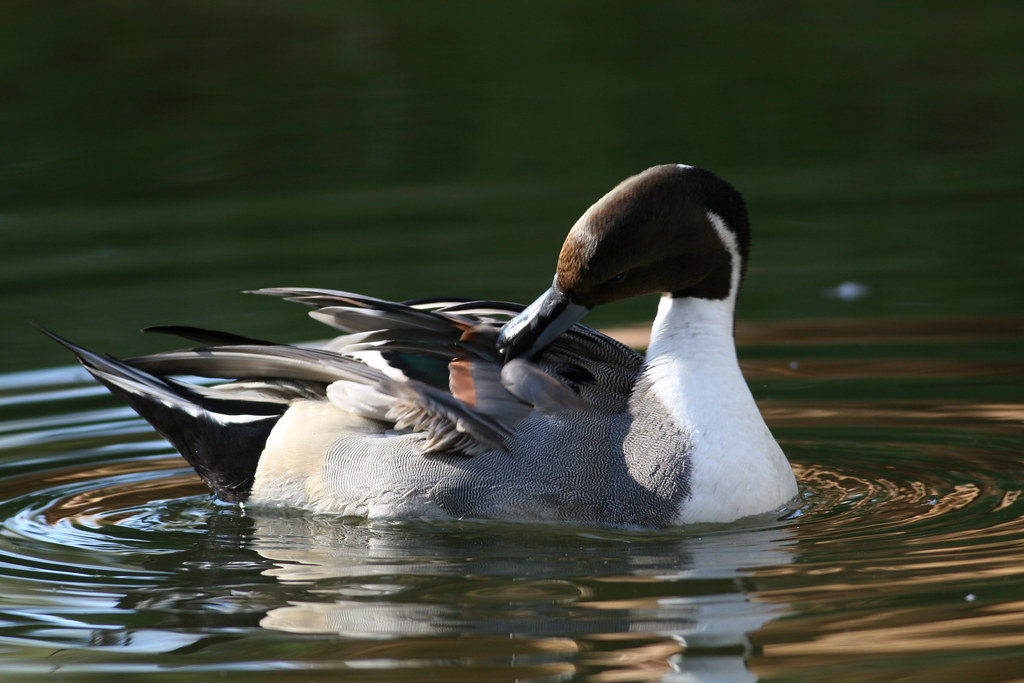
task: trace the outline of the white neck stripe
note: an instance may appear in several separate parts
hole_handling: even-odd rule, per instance
[[[724,220],[714,212],[708,211],[706,215],[709,221],[722,242],[723,246],[730,255],[731,259],[730,292],[727,298],[734,301],[738,293],[742,264],[742,258],[735,234],[728,227]]]

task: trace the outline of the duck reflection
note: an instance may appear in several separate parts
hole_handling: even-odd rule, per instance
[[[578,666],[626,668],[638,675],[652,667],[663,675],[673,670],[704,671],[711,680],[755,680],[744,664],[751,647],[748,635],[786,612],[786,606],[757,600],[755,568],[792,562],[793,529],[777,522],[706,529],[704,533],[646,532],[485,523],[375,523],[339,524],[337,519],[303,515],[253,513],[253,549],[275,565],[263,572],[290,586],[309,585],[308,596],[267,612],[260,623],[265,629],[308,634],[337,634],[351,638],[396,639],[436,636],[519,637],[550,645],[548,651],[573,652]]]

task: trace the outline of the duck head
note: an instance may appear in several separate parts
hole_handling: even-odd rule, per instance
[[[677,164],[654,166],[620,183],[588,209],[571,229],[560,251],[553,285],[502,329],[496,345],[506,360],[518,357],[529,358],[537,354],[595,306],[650,293],[710,299],[734,298],[745,270],[750,239],[747,214],[741,195],[730,185],[706,169]]]

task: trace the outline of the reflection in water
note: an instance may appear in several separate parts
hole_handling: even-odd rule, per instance
[[[949,357],[926,346],[906,354],[895,331],[884,338],[892,359],[849,342],[853,330],[836,325],[831,347],[755,347],[748,370],[767,417],[796,466],[802,498],[779,519],[761,519],[727,527],[649,532],[472,522],[384,524],[223,505],[209,499],[199,479],[139,420],[82,377],[67,369],[0,377],[0,401],[8,410],[0,428],[0,530],[0,655],[4,672],[87,674],[116,662],[126,671],[172,670],[198,680],[229,674],[267,681],[276,669],[320,671],[365,680],[586,680],[743,681],[758,677],[865,680],[930,675],[971,681],[980,660],[992,678],[1012,678],[1021,668],[1024,593],[1024,470],[1020,458],[1019,352],[995,323],[980,331],[999,353]],[[949,324],[948,337],[969,326]]]
[[[994,339],[1019,339],[1024,333],[1024,321],[1018,317],[978,318],[965,317],[951,318],[851,318],[832,317],[823,319],[805,319],[764,323],[740,320],[736,325],[736,339],[739,346],[771,345],[784,347],[797,345],[832,346],[851,344],[898,342],[925,342],[931,344],[948,341],[975,342]],[[647,348],[649,327],[624,327],[606,330],[606,333],[635,348]]]
[[[969,428],[995,434],[1020,434],[1024,417],[1024,406],[1008,404],[950,404],[943,402],[918,401],[914,402],[855,403],[837,402],[802,404],[793,401],[784,406],[770,405],[761,409],[771,427],[815,426],[826,422],[831,426],[878,428],[904,427],[911,428]]]
[[[786,612],[783,605],[752,600],[743,578],[754,567],[785,564],[790,561],[792,530],[785,526],[711,531],[701,536],[670,534],[636,535],[605,530],[579,532],[546,526],[526,528],[488,524],[451,526],[448,530],[429,524],[340,526],[330,518],[251,513],[255,524],[253,548],[276,565],[265,573],[287,583],[316,582],[315,600],[300,600],[269,611],[260,624],[265,628],[300,633],[332,633],[353,638],[399,638],[452,635],[523,638],[581,652],[579,666],[615,663],[622,674],[669,670],[673,657],[688,651],[687,662],[714,651],[701,666],[705,674],[737,681],[750,648],[747,635]],[[588,655],[595,641],[602,643],[601,654]]]

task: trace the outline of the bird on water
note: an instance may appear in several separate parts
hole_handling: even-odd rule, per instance
[[[488,518],[509,521],[549,521],[648,528],[732,520],[781,508],[798,492],[791,466],[764,421],[740,370],[734,340],[734,309],[749,257],[750,228],[743,198],[732,186],[708,170],[680,164],[654,166],[621,182],[584,212],[565,238],[551,286],[528,307],[496,301],[428,299],[399,303],[348,292],[308,288],[269,288],[254,292],[306,305],[312,317],[342,333],[320,345],[289,345],[191,326],[149,328],[189,339],[195,347],[122,360],[90,351],[54,334],[93,376],[138,412],[179,451],[219,498],[255,506],[289,506],[314,512],[382,519]],[[645,356],[578,322],[592,307],[651,293],[661,294]],[[187,383],[176,374],[228,380],[211,386]]]

